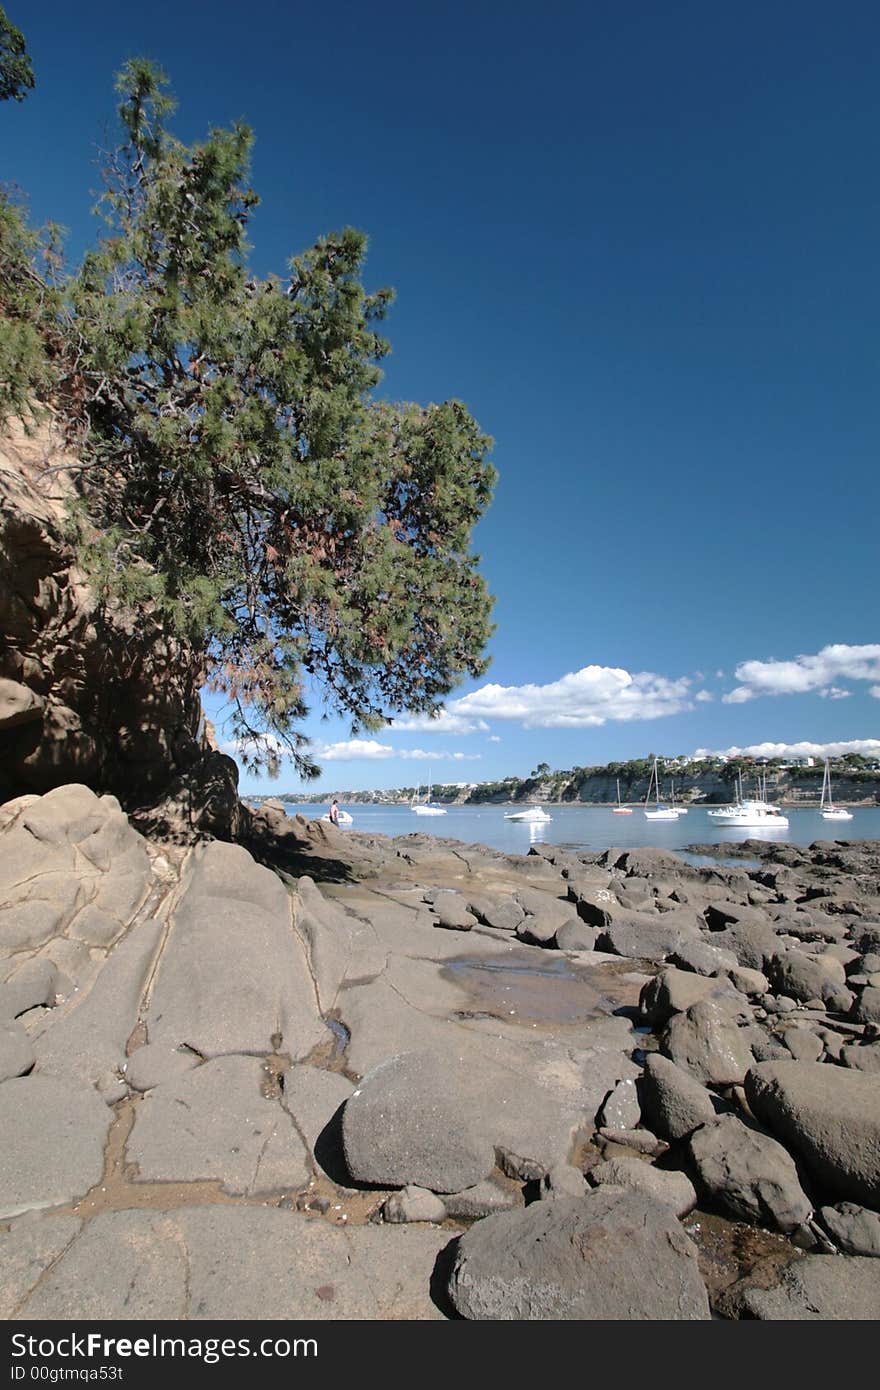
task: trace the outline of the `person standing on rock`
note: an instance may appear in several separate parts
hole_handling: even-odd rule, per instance
[[[339,823],[339,811],[337,799],[335,797],[332,802],[329,814],[330,822],[334,825],[338,827]]]

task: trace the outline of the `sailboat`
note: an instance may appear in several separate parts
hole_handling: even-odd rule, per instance
[[[679,817],[688,814],[688,808],[681,806],[676,806],[674,798],[674,779],[671,780],[671,807]]]
[[[425,802],[419,802],[417,798],[420,788],[417,787],[412,799],[410,808],[415,814],[423,816],[436,816],[448,814],[445,808],[431,802],[431,797],[432,787],[429,773],[429,781],[427,791],[427,797]]]
[[[789,824],[788,819],[780,812],[778,807],[766,802],[766,773],[758,784],[758,797],[754,799],[745,799],[743,794],[742,777],[740,773],[736,786],[737,800],[735,804],[708,811],[708,815],[717,824],[742,828],[774,830],[788,829]]]
[[[657,760],[655,757],[646,797],[644,814],[647,819],[651,820],[678,821],[678,813],[674,810],[661,804],[659,794],[659,777]],[[652,789],[655,789],[656,801],[656,806],[654,810],[648,809],[651,796]]]
[[[822,794],[820,806],[820,812],[824,819],[839,821],[852,820],[854,815],[843,807],[835,807],[832,798],[830,768],[830,759],[826,757],[823,779]]]
[[[613,811],[613,814],[632,814],[632,808],[623,806],[621,802],[620,789],[620,784],[619,779],[616,779],[617,793],[617,804]]]

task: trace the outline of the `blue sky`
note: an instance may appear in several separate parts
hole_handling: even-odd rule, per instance
[[[386,328],[393,348],[381,394],[424,401],[460,397],[496,441],[497,496],[475,539],[496,604],[491,671],[450,698],[451,719],[428,730],[395,726],[351,748],[351,729],[314,711],[309,728],[326,759],[319,790],[411,784],[420,779],[471,781],[634,756],[770,744],[859,745],[880,736],[880,635],[876,621],[880,187],[876,177],[880,92],[876,78],[880,9],[873,3],[601,3],[460,2],[299,4],[156,1],[150,7],[7,0],[7,14],[25,31],[38,85],[25,103],[0,110],[2,177],[28,191],[34,216],[63,222],[74,261],[95,232],[89,210],[99,183],[99,147],[112,141],[113,75],[127,57],[145,53],[166,67],[181,105],[175,129],[186,141],[242,116],[257,132],[253,181],[263,200],[251,226],[256,270],[282,272],[288,258],[326,230],[352,223],[370,234],[368,285],[393,284],[398,297]],[[277,786],[302,789],[290,770]]]

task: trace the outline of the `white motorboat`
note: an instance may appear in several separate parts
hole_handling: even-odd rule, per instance
[[[540,823],[552,821],[552,817],[540,806],[534,806],[510,813],[505,813],[504,819],[512,821],[532,823]]]
[[[853,819],[852,813],[842,807],[834,806],[832,797],[830,769],[830,759],[826,758],[824,771],[820,811],[824,819],[838,821],[848,821]]]
[[[353,817],[340,807],[338,810],[338,816],[337,825],[349,825],[353,824]],[[323,822],[333,823],[329,812],[320,818]]]
[[[613,814],[626,814],[628,815],[633,813],[632,808],[624,806],[621,803],[619,778],[616,779],[617,793],[617,805],[613,810]]]
[[[680,805],[675,805],[674,790],[674,778],[671,783],[671,809],[675,812],[678,817],[688,814],[688,808]]]
[[[661,804],[659,794],[659,777],[657,760],[655,757],[645,803],[644,816],[651,821],[677,821],[678,813],[673,809]],[[656,800],[656,805],[654,809],[648,809],[652,791],[655,790]]]
[[[447,810],[443,807],[431,802],[431,795],[432,787],[429,779],[426,801],[422,802],[418,801],[418,795],[420,788],[417,788],[413,796],[410,807],[411,811],[416,814],[422,816],[438,816],[447,814]]]
[[[737,800],[735,804],[708,811],[708,816],[718,825],[752,829],[774,830],[787,829],[789,825],[788,820],[777,807],[766,801],[766,778],[759,788],[759,796],[754,799],[743,798],[741,776],[737,786]]]

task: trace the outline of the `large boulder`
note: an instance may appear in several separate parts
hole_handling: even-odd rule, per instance
[[[760,1063],[748,1072],[745,1085],[747,1100],[754,1114],[800,1158],[817,1183],[838,1196],[880,1210],[880,1108],[876,1078],[869,1073],[818,1063],[776,1061]]]
[[[526,1208],[489,1217],[473,1226],[461,1239],[450,1281],[450,1296],[464,1318],[512,1320],[701,1320],[709,1317],[707,1292],[699,1273],[695,1249],[668,1207],[641,1193],[600,1188],[583,1197],[535,1203]]]
[[[795,1163],[780,1143],[730,1114],[720,1116],[703,1126],[690,1136],[689,1147],[691,1158],[703,1188],[714,1201],[739,1219],[777,1228],[785,1232],[794,1231],[810,1217],[812,1206],[800,1184]]]

